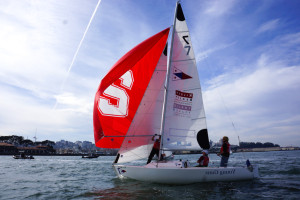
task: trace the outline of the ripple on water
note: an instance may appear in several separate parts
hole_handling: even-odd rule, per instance
[[[85,160],[78,157],[47,157],[37,156],[35,160],[15,160],[7,156],[2,156],[0,163],[0,199],[111,199],[200,199],[241,199],[297,199],[300,195],[300,151],[295,152],[268,152],[254,153],[234,154],[230,159],[230,165],[244,165],[244,157],[251,159],[252,164],[258,164],[260,168],[260,172],[261,178],[257,180],[237,182],[225,182],[203,183],[187,185],[171,185],[155,184],[130,180],[121,180],[116,177],[111,165],[115,157],[100,157],[96,159]],[[200,155],[181,155],[175,157],[186,159],[195,162]],[[210,158],[214,165],[219,166],[219,158],[211,153]],[[138,161],[137,164],[142,165],[146,161]]]

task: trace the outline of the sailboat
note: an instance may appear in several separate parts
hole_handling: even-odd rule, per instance
[[[177,151],[206,150],[210,148],[201,89],[194,52],[192,47],[190,35],[181,4],[177,1],[172,31],[168,28],[147,39],[128,52],[115,64],[101,81],[95,96],[93,118],[95,143],[97,147],[106,148],[119,148],[118,153],[112,167],[120,179],[127,178],[158,183],[175,184],[188,184],[198,182],[247,180],[258,177],[258,166],[226,167],[192,167],[188,161],[180,160],[165,160],[161,158],[165,151]],[[144,165],[132,161],[148,158],[154,143],[153,136],[161,136],[159,159]],[[167,43],[169,36],[171,41],[169,52]]]

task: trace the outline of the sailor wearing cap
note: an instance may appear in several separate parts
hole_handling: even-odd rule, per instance
[[[203,150],[202,153],[202,155],[197,162],[198,164],[199,162],[199,165],[195,167],[207,167],[209,162],[208,151],[209,150]]]

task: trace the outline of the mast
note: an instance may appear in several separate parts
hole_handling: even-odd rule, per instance
[[[176,22],[177,10],[178,5],[180,1],[181,0],[178,0],[176,4],[176,5],[173,23],[173,28],[172,32],[171,39],[170,51],[169,58],[167,66],[166,80],[164,96],[163,110],[161,128],[160,133],[161,137],[160,144],[159,157],[158,162],[161,158],[161,154],[163,146],[163,135],[165,123],[165,119],[166,109],[167,98],[169,82],[169,76],[171,63],[173,50],[173,44],[175,29]]]

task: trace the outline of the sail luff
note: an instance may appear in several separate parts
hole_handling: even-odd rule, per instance
[[[173,50],[173,45],[175,29],[176,21],[177,9],[179,2],[178,0],[177,2],[174,14],[173,26],[171,38],[170,51],[169,57],[167,65],[166,81],[166,85],[164,95],[163,111],[162,114],[162,120],[160,133],[161,137],[160,150],[159,155],[159,159],[160,161],[161,153],[161,152],[163,148],[163,141],[164,133],[163,135],[164,130],[165,122],[166,109],[167,97],[169,81],[169,76],[171,63]]]

